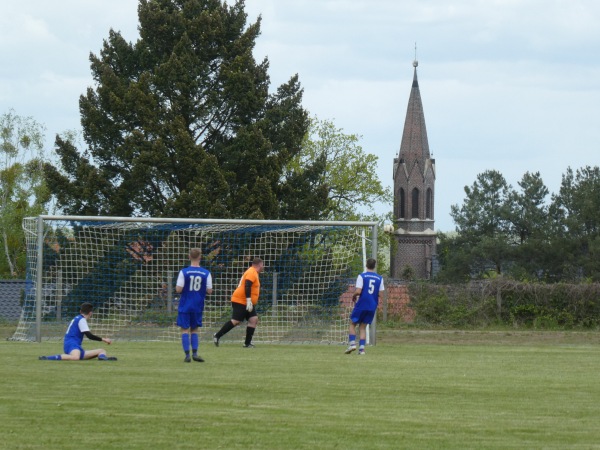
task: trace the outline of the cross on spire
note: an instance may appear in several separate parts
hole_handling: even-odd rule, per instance
[[[418,65],[417,54],[417,44],[415,41],[415,57],[413,62],[413,66],[415,69]]]

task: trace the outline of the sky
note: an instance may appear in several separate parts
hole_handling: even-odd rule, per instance
[[[525,172],[539,172],[550,192],[557,194],[565,169],[600,165],[600,1],[589,0],[245,0],[249,22],[262,16],[261,35],[256,42],[255,59],[269,58],[272,91],[297,73],[304,90],[303,106],[317,118],[330,120],[346,134],[358,134],[363,151],[378,156],[378,167],[373,167],[384,186],[392,186],[392,163],[399,150],[412,80],[416,43],[417,70],[430,148],[436,163],[435,208],[435,229],[446,233],[456,228],[450,216],[450,205],[461,205],[465,198],[464,187],[472,185],[480,172],[497,169],[515,189]],[[137,0],[22,0],[0,2],[0,115],[12,108],[19,116],[29,116],[45,126],[48,151],[52,151],[55,134],[80,129],[79,96],[94,85],[89,66],[89,53],[98,53],[111,28],[120,32],[127,41],[138,40]],[[378,204],[379,214],[391,210],[391,205]]]

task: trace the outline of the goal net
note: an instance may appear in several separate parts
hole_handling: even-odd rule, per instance
[[[179,270],[189,265],[188,250],[195,247],[202,249],[202,266],[211,271],[214,291],[206,298],[201,338],[208,339],[231,317],[231,295],[254,256],[262,257],[266,269],[260,274],[261,290],[257,310],[260,321],[255,337],[256,342],[298,342],[341,343],[346,341],[353,288],[357,274],[363,271],[366,248],[376,255],[375,222],[333,222],[158,219],[58,216],[42,216],[23,220],[27,243],[27,282],[21,318],[12,340],[62,339],[68,322],[78,313],[81,303],[90,302],[95,307],[90,326],[95,334],[115,339],[175,341],[180,335],[176,322],[178,302],[175,285]],[[223,342],[243,340],[244,327],[238,327],[223,337]]]

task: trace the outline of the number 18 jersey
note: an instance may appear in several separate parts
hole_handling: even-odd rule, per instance
[[[177,280],[177,286],[183,287],[180,297],[178,311],[182,313],[199,313],[203,311],[206,294],[206,289],[212,289],[212,278],[210,273],[206,268],[190,266],[181,270]]]

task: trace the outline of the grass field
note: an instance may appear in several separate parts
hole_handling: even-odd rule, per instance
[[[435,332],[383,330],[378,336],[378,346],[367,348],[367,356],[345,355],[341,346],[265,345],[249,350],[233,344],[218,347],[202,342],[200,353],[208,362],[185,364],[179,344],[117,342],[109,349],[120,358],[118,362],[66,362],[38,361],[37,355],[59,353],[61,343],[36,343],[0,342],[0,448],[20,449],[117,448],[121,449],[222,448],[266,449],[489,448],[600,448],[600,382],[600,333],[553,332]]]

